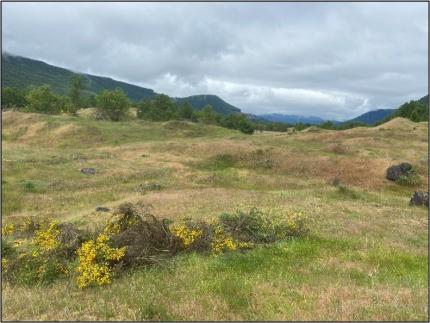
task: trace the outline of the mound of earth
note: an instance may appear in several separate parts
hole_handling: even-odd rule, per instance
[[[408,119],[400,117],[398,117],[391,120],[376,127],[374,128],[377,129],[390,130],[397,129],[408,130],[412,130],[418,126],[422,126],[418,123],[416,123]]]

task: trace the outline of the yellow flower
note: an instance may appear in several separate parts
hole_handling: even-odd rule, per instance
[[[80,248],[77,252],[79,260],[79,265],[76,271],[80,274],[77,278],[77,283],[80,288],[84,288],[93,284],[102,285],[109,284],[111,281],[112,273],[110,268],[113,263],[121,260],[125,256],[126,248],[113,248],[109,246],[109,236],[105,233],[101,233],[96,239],[96,241],[88,241],[82,244]]]
[[[203,231],[200,229],[189,229],[186,225],[182,224],[173,227],[173,233],[182,240],[184,247],[187,248],[191,245],[203,235]]]
[[[231,236],[226,234],[221,226],[217,226],[215,229],[214,238],[211,244],[212,251],[216,254],[223,253],[221,252],[228,251],[232,251],[243,248],[250,248],[252,245],[249,243],[244,242],[236,241]]]
[[[59,247],[59,243],[58,238],[60,231],[58,228],[58,222],[56,221],[52,221],[46,230],[39,230],[35,232],[35,236],[34,241],[35,245],[39,247],[44,251],[51,251]]]
[[[2,227],[2,235],[10,235],[14,233],[15,232],[15,228],[14,224],[8,224]]]

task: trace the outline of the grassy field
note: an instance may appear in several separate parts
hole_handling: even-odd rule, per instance
[[[159,123],[135,121],[113,123],[77,117],[28,114],[9,111],[3,113],[2,170],[2,224],[17,223],[25,216],[53,217],[90,229],[105,223],[110,213],[95,212],[96,206],[115,207],[124,201],[139,202],[152,206],[155,215],[176,220],[185,216],[208,220],[239,208],[287,207],[305,211],[308,236],[257,248],[244,253],[234,252],[216,256],[185,254],[159,266],[128,271],[118,277],[108,286],[79,290],[72,277],[47,286],[28,287],[3,283],[2,313],[5,320],[428,320],[428,208],[408,206],[409,199],[416,188],[426,189],[428,182],[428,123],[415,123],[398,118],[376,128],[358,128],[342,131],[311,129],[294,133],[259,133],[248,135],[224,128],[174,121]],[[385,179],[386,167],[404,161],[412,162],[424,182],[419,187],[401,186]],[[141,194],[138,186],[146,182],[159,183],[162,190]],[[96,175],[88,176],[79,171],[84,167],[95,167]],[[343,189],[331,184],[336,177],[343,183]]]

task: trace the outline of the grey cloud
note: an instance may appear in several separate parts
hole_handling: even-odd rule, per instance
[[[426,94],[428,61],[427,4],[421,3],[9,3],[3,5],[3,49],[12,53],[39,59],[78,71],[104,75],[142,85],[173,96],[183,96],[201,93],[216,94],[247,112],[257,113],[280,112],[344,119],[377,108],[394,108],[405,101]]]

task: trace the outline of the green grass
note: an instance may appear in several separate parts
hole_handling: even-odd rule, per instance
[[[58,283],[69,288],[55,291],[55,297],[48,295],[49,301],[41,296],[50,289],[31,289],[34,307],[26,309],[27,317],[37,316],[33,311],[55,315],[50,307],[59,308],[64,302],[63,298],[70,297],[66,307],[74,313],[78,309],[84,315],[94,316],[104,320],[115,319],[153,319],[158,320],[211,319],[276,320],[282,312],[284,320],[294,320],[294,313],[305,310],[310,314],[319,307],[319,302],[330,287],[342,284],[353,290],[363,291],[367,294],[381,297],[387,287],[403,289],[413,287],[419,292],[411,297],[417,302],[427,287],[427,259],[425,255],[408,254],[394,249],[388,250],[377,247],[368,249],[359,242],[351,239],[347,240],[326,239],[315,237],[304,239],[298,239],[241,253],[229,253],[219,256],[185,255],[159,267],[129,271],[119,276],[111,286],[94,288],[84,291],[77,290],[72,281]],[[412,307],[396,315],[388,314],[387,318],[396,319],[408,318],[418,320],[426,318],[425,314],[413,313]],[[330,313],[330,309],[335,309],[335,304],[330,304],[325,313],[320,319],[339,319],[341,313]],[[354,317],[363,319],[367,317],[360,306],[351,304]],[[371,306],[373,310],[383,310],[385,306],[384,302],[373,304],[371,298],[366,306]],[[328,271],[326,262],[334,257],[338,258],[338,262],[330,263]],[[17,301],[16,296],[7,295],[13,299],[6,300],[6,303]],[[196,302],[200,304],[196,313],[192,307]],[[127,308],[117,306],[117,302],[127,304]],[[21,288],[13,287],[11,291],[19,292]],[[111,302],[97,301],[97,297],[104,301],[110,298]],[[82,299],[87,300],[89,304],[82,303]],[[260,297],[267,297],[269,301],[265,301]],[[255,303],[262,303],[256,308]],[[305,285],[308,289],[301,289]]]

